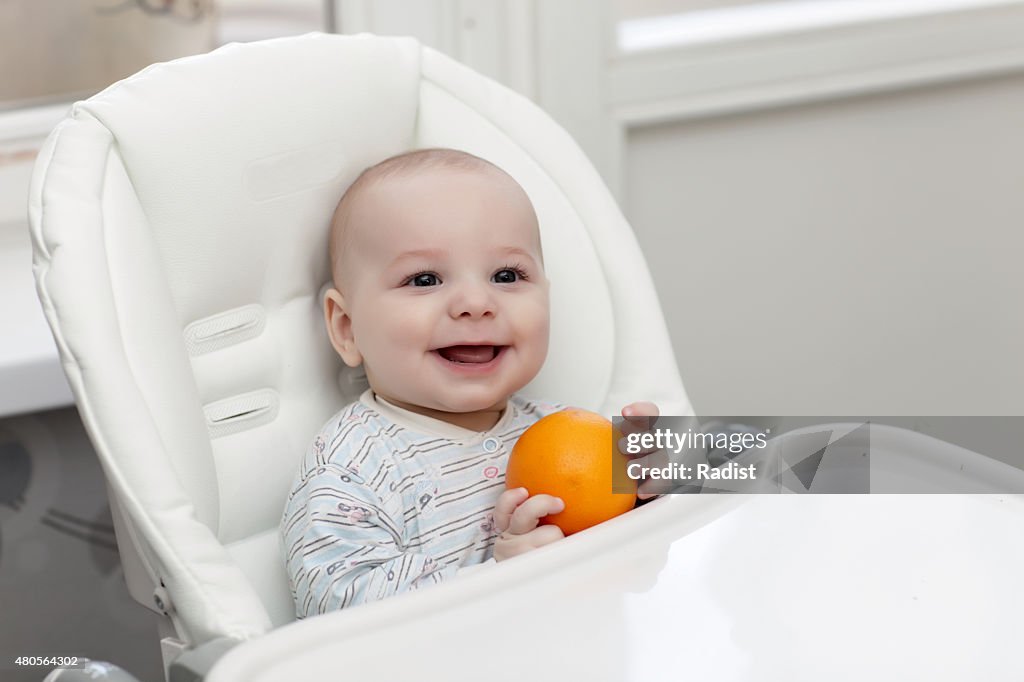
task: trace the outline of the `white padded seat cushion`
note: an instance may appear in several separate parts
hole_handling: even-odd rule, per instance
[[[367,166],[401,151],[435,145],[464,149],[501,165],[523,185],[537,208],[552,291],[552,336],[548,363],[525,392],[608,413],[635,399],[655,399],[665,412],[689,412],[648,271],[632,234],[601,181],[569,136],[529,101],[410,39],[313,35],[224,47],[209,54],[155,65],[76,106],[49,139],[37,165],[30,207],[38,287],[75,395],[113,489],[140,533],[143,554],[174,596],[181,633],[194,642],[220,636],[249,637],[294,618],[275,535],[286,493],[308,440],[323,421],[365,388],[360,372],[344,372],[323,331],[319,292],[329,277],[325,238],[331,212],[347,185]]]

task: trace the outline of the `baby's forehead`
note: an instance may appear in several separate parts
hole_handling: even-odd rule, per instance
[[[450,215],[460,216],[471,211],[470,206],[485,205],[517,220],[487,222],[488,231],[503,229],[539,240],[539,229],[536,215],[531,202],[525,192],[517,182],[500,169],[487,166],[476,168],[429,168],[408,170],[400,174],[383,177],[365,187],[355,199],[349,227],[358,230],[363,223],[386,227],[391,234],[447,227],[444,218]]]
[[[361,256],[368,251],[385,252],[419,248],[427,249],[441,245],[446,235],[445,211],[456,213],[468,204],[487,203],[499,207],[492,212],[510,220],[485,221],[487,233],[506,238],[500,241],[514,243],[535,253],[542,266],[543,260],[537,217],[526,191],[506,172],[479,158],[473,163],[450,165],[423,164],[393,168],[374,173],[372,168],[355,182],[339,205],[331,230],[332,262],[351,273],[369,265]]]

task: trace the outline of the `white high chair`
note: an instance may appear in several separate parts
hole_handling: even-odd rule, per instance
[[[409,38],[314,35],[227,46],[208,54],[152,66],[75,106],[51,135],[37,162],[29,204],[37,287],[80,411],[106,474],[129,589],[136,600],[165,615],[164,662],[180,650],[224,638],[247,640],[293,619],[293,607],[279,547],[278,526],[289,484],[309,438],[326,419],[365,388],[365,378],[341,365],[323,331],[320,292],[329,277],[325,235],[333,207],[347,186],[366,166],[414,147],[454,147],[485,157],[508,171],[526,189],[539,215],[552,299],[552,337],[547,365],[526,391],[611,415],[632,400],[653,399],[665,414],[690,413],[655,291],[633,234],[598,175],[568,134],[528,100]]]

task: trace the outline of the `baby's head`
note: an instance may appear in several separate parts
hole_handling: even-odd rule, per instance
[[[430,149],[395,156],[364,171],[343,196],[331,221],[330,252],[334,286],[325,296],[325,317],[332,344],[348,366],[363,365],[373,392],[401,407],[465,425],[474,424],[473,413],[492,414],[504,408],[507,399],[537,375],[547,355],[549,324],[548,281],[544,272],[537,218],[525,191],[505,172],[488,162],[456,150]]]

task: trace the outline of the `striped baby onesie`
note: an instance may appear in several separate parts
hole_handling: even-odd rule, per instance
[[[283,549],[298,619],[380,599],[450,579],[460,569],[490,560],[496,536],[492,510],[504,487],[507,457],[518,437],[538,419],[563,407],[513,395],[497,424],[488,432],[476,432],[393,406],[369,391],[330,419],[313,440],[293,484],[281,522]]]

